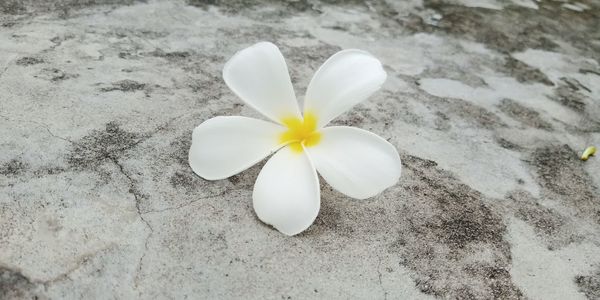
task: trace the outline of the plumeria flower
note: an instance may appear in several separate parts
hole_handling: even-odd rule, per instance
[[[208,180],[224,179],[245,170],[273,153],[258,175],[253,191],[253,207],[259,219],[287,235],[294,235],[306,230],[314,221],[320,209],[320,189],[317,170],[332,188],[352,198],[363,199],[376,195],[397,182],[401,173],[401,163],[397,150],[383,138],[364,130],[345,126],[325,127],[330,121],[369,96],[380,88],[387,76],[380,62],[367,52],[359,50],[344,50],[335,54],[322,65],[310,82],[305,97],[303,114],[299,108],[284,58],[277,46],[267,42],[260,42],[235,54],[226,64],[223,71],[224,80],[230,89],[248,105],[261,113],[272,122],[239,116],[220,116],[207,120],[194,129],[189,157],[190,166],[196,174]]]

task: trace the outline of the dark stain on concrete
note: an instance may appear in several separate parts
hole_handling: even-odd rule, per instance
[[[318,1],[308,0],[285,0],[281,1],[273,0],[261,0],[257,1],[241,0],[225,1],[227,0],[186,0],[187,4],[205,9],[211,6],[218,8],[221,12],[232,15],[246,15],[255,19],[274,19],[296,15],[301,13],[305,14],[316,15],[322,14],[325,6],[345,7],[371,13],[373,17],[381,22],[382,27],[391,28],[398,25],[397,19],[398,12],[391,7],[387,1],[379,0],[372,1],[352,0],[347,1],[331,0],[322,0]],[[340,30],[347,30],[341,25],[333,25],[330,27]],[[261,11],[261,7],[269,7],[269,10]]]
[[[94,130],[74,143],[67,157],[67,161],[70,166],[76,169],[85,169],[94,168],[108,161],[113,161],[124,155],[127,151],[135,146],[144,140],[144,136],[136,133],[128,132],[120,128],[116,122],[109,122],[103,130]]]
[[[36,284],[34,283],[20,272],[4,267],[0,267],[0,299],[46,299],[36,291]]]
[[[597,269],[595,273],[590,275],[580,275],[575,277],[575,282],[579,288],[579,290],[585,294],[588,299],[600,299],[600,269]]]
[[[552,86],[554,85],[552,81],[542,72],[538,69],[530,66],[526,64],[521,61],[516,59],[509,55],[508,55],[503,66],[507,74],[508,74],[515,78],[520,82],[527,83],[533,83],[537,82],[545,85]]]
[[[172,186],[177,187],[184,187],[191,186],[193,182],[193,177],[186,173],[181,172],[177,170],[170,178],[170,182]]]
[[[342,48],[319,41],[317,45],[288,47],[284,45],[281,48],[289,65],[293,66],[306,66],[315,71],[332,55],[341,50]]]
[[[400,224],[396,241],[389,245],[389,253],[396,253],[401,259],[400,264],[412,270],[412,276],[418,289],[427,294],[446,299],[480,299],[491,298],[514,299],[524,298],[521,291],[514,285],[508,272],[511,260],[509,243],[503,239],[507,230],[500,215],[498,215],[487,205],[483,195],[457,180],[452,174],[439,168],[435,162],[409,155],[402,155],[403,168],[402,193],[410,196],[403,197],[396,210],[397,220]],[[475,259],[481,248],[491,253],[491,259],[482,261]]]
[[[511,99],[503,99],[498,106],[500,110],[512,118],[520,122],[525,125],[535,128],[546,130],[552,130],[552,126],[547,122],[543,120],[538,112],[519,103]]]
[[[360,127],[364,124],[366,120],[365,116],[365,112],[361,112],[361,111],[357,109],[353,109],[349,111],[334,119],[331,123],[332,125],[341,126],[345,126]]]
[[[555,94],[549,98],[558,102],[563,105],[572,109],[578,112],[584,112],[586,105],[585,96],[582,90],[591,91],[587,88],[574,79],[568,78],[563,77],[555,90]]]
[[[171,150],[170,157],[182,166],[186,167],[189,166],[189,151],[191,146],[192,134],[191,130],[183,134],[176,138],[170,143],[169,147]]]
[[[572,208],[600,223],[600,194],[590,178],[590,174],[585,171],[582,164],[585,163],[579,159],[579,154],[567,145],[558,146],[554,145],[535,149],[532,153],[532,158],[529,162],[537,173],[538,177],[538,181],[547,194],[558,198],[567,206]]]
[[[307,12],[314,11],[313,6],[309,0],[299,0],[295,1],[291,0],[280,1],[268,0],[257,1],[239,0],[234,0],[230,1],[224,0],[186,0],[187,4],[190,5],[200,7],[205,9],[211,6],[216,6],[222,11],[228,14],[237,14],[249,10],[254,10],[258,7],[262,7],[265,5],[273,6],[278,8],[278,13],[287,15],[296,12]]]
[[[495,140],[501,147],[509,150],[518,151],[522,151],[523,149],[523,147],[504,138],[497,136],[495,136]]]
[[[248,46],[254,44],[258,41],[270,41],[282,49],[283,54],[286,59],[288,59],[289,54],[284,50],[286,46],[286,41],[296,38],[314,38],[311,34],[306,31],[291,30],[281,26],[270,26],[262,24],[253,24],[255,25],[242,26],[234,28],[222,27],[217,29],[215,34],[223,38],[217,41],[216,42],[216,48],[227,51],[223,59],[228,59],[243,47],[239,45],[246,45]],[[235,40],[237,45],[226,42],[230,40]],[[268,19],[267,15],[259,19],[264,20]],[[281,16],[274,19],[279,20],[282,16]],[[219,64],[224,63],[221,60]]]
[[[312,225],[308,229],[296,236],[303,238],[314,238],[321,239],[321,235],[329,233],[341,237],[345,240],[357,237],[357,233],[352,222],[346,222],[347,216],[343,215],[343,209],[341,209],[339,201],[343,200],[338,198],[345,198],[345,196],[338,192],[328,185],[322,177],[319,177],[321,196],[321,206],[317,217]],[[329,245],[325,246],[321,245],[323,249],[327,249]]]
[[[579,69],[579,73],[584,74],[593,74],[599,76],[600,76],[600,71],[596,71],[591,69]]]
[[[30,178],[23,175],[41,177],[49,175],[53,175],[61,173],[65,171],[64,167],[48,165],[37,168],[31,168],[31,166],[20,158],[14,158],[4,163],[0,163],[0,174],[8,177],[12,177],[23,176],[23,178]]]
[[[455,99],[449,100],[435,97],[443,101],[435,104],[441,112],[450,118],[457,117],[477,127],[488,129],[502,128],[507,126],[498,116],[484,108],[461,99]]]
[[[497,236],[491,227],[481,226],[488,221],[498,221],[487,219],[490,215],[489,212],[484,212],[486,213],[481,215],[482,220],[474,220],[472,215],[469,216],[463,215],[454,216],[448,219],[440,220],[440,222],[433,222],[428,225],[428,227],[434,229],[440,238],[445,238],[451,247],[463,248],[470,243],[484,240],[497,238]]]
[[[231,57],[229,56],[227,57],[219,55],[210,54],[206,55],[204,54],[202,55],[195,55],[187,57],[183,56],[172,56],[166,59],[169,60],[167,61],[180,63],[182,65],[182,69],[190,73],[197,74],[201,74],[211,78],[213,77],[218,79],[222,81],[220,76],[222,72],[221,65]],[[231,51],[230,55],[232,55],[236,52]],[[206,67],[211,66],[211,69]]]
[[[142,54],[163,59],[169,64],[181,69],[189,75],[188,79],[184,81],[184,84],[200,97],[198,103],[200,105],[205,105],[207,101],[221,99],[225,92],[230,93],[221,76],[223,62],[230,58],[220,55],[199,53],[188,51],[175,51],[169,52],[159,49],[155,49],[154,51]],[[229,55],[233,55],[236,51],[232,51]]]
[[[116,81],[118,82],[113,82],[111,87],[107,87],[99,89],[103,92],[119,91],[126,92],[133,92],[143,90],[148,86],[144,83],[140,83],[133,80],[125,79],[127,80]]]
[[[6,20],[4,20],[0,18],[0,27],[10,28],[16,25],[17,23],[17,22]]]
[[[213,101],[221,99],[225,95],[231,93],[221,77],[214,75],[216,73],[208,72],[201,72],[200,76],[193,78],[187,83],[187,87],[191,89],[191,91],[198,95],[197,104],[203,106],[209,101]]]
[[[52,37],[50,40],[50,41],[55,44],[50,48],[54,49],[57,47],[58,47],[65,41],[73,39],[76,37],[75,35],[68,33],[65,34],[63,34],[56,36]]]
[[[577,91],[582,90],[587,92],[589,93],[593,92],[591,90],[576,79],[575,78],[567,77],[561,77],[559,79],[569,86],[570,89]]]
[[[8,3],[15,3],[19,4],[18,13],[25,13],[33,15],[51,12],[56,13],[61,18],[65,19],[71,17],[76,12],[82,9],[99,6],[116,7],[125,5],[129,5],[136,2],[141,2],[136,0],[51,0],[29,1],[8,0]]]
[[[169,145],[166,155],[163,156],[164,164],[173,165],[174,162],[178,166],[173,174],[169,178],[169,183],[173,188],[185,191],[187,194],[197,196],[199,191],[205,192],[214,190],[214,194],[218,194],[219,186],[215,185],[213,181],[207,181],[194,173],[189,165],[189,153],[191,145],[192,135],[192,131],[188,131],[172,140]],[[247,170],[226,179],[238,188],[251,188],[255,180],[247,178],[249,172]]]
[[[71,74],[59,69],[55,68],[44,68],[38,73],[39,74],[34,76],[34,77],[47,80],[54,82],[60,82],[68,79],[75,78],[79,76],[78,74]]]
[[[139,52],[140,48],[132,50],[126,50],[119,52],[118,57],[124,59],[138,59],[142,57],[156,57],[163,58],[171,62],[177,62],[184,61],[184,63],[192,63],[197,61],[197,56],[188,51],[168,51],[158,48],[149,52]],[[163,32],[145,31],[137,31],[135,32],[127,31],[117,32],[114,34],[120,38],[131,36],[134,36],[146,39],[158,39],[167,36],[167,34]]]
[[[34,57],[21,57],[23,58],[19,58],[16,62],[17,65],[23,66],[27,66],[44,63],[44,60],[40,58]]]
[[[597,21],[600,17],[600,11],[591,4],[592,8],[581,12],[575,12],[561,7],[562,3],[553,1],[537,2],[539,9],[534,10],[516,6],[508,6],[500,10],[470,7],[446,3],[441,0],[428,0],[424,2],[425,8],[438,12],[442,17],[436,25],[427,24],[421,17],[413,15],[399,20],[400,23],[413,31],[420,32],[442,32],[468,39],[485,44],[490,48],[506,53],[518,52],[530,48],[537,49],[554,50],[560,47],[552,41],[550,37],[559,37],[565,42],[583,51],[586,56],[600,60],[600,46],[587,42],[593,37],[598,37]]]
[[[459,102],[452,106],[450,111],[462,118],[475,124],[483,128],[489,129],[503,127],[507,127],[494,113],[490,112],[482,107],[466,102]]]
[[[451,127],[450,122],[450,118],[445,114],[441,112],[437,111],[435,114],[435,118],[434,122],[435,126],[435,129],[443,131],[448,131]]]
[[[500,218],[492,213],[490,209],[481,202],[482,195],[466,185],[455,180],[451,174],[435,169],[437,165],[435,162],[422,159],[408,155],[403,161],[403,167],[412,171],[420,180],[406,188],[434,202],[430,204],[434,210],[444,211],[444,214],[430,220],[423,221],[422,226],[427,229],[439,240],[453,249],[460,249],[473,242],[485,242],[498,243],[503,239],[498,233],[503,233],[505,229]],[[439,177],[444,180],[436,180],[432,175]],[[428,188],[424,189],[423,183],[428,183]]]
[[[469,273],[476,277],[485,278],[490,288],[490,292],[489,299],[526,299],[520,291],[516,289],[512,282],[510,272],[510,266],[506,267],[501,267],[476,264],[465,266],[465,272]],[[477,295],[470,291],[466,286],[459,290],[457,299],[485,299],[489,297],[487,295],[482,298],[481,295]],[[511,291],[511,294],[507,294],[506,291]]]
[[[234,186],[239,184],[241,181],[241,176],[238,174],[232,176],[227,178],[228,181],[234,185]]]
[[[23,1],[15,0],[2,0],[4,1],[0,1],[0,12],[11,15],[18,15],[26,13],[26,9],[23,3]]]
[[[584,134],[595,133],[600,132],[600,122],[592,119],[590,115],[584,112],[578,123],[572,124],[567,123],[558,121],[564,125],[567,132],[577,134]]]
[[[50,166],[45,166],[39,169],[33,171],[33,175],[40,177],[48,175],[53,175],[61,173],[65,171],[65,168],[61,166],[52,166],[48,165]]]
[[[153,51],[148,53],[150,55],[156,57],[164,58],[170,61],[174,61],[185,60],[191,56],[191,53],[186,51],[180,51],[166,52],[163,50],[158,48]]]
[[[371,130],[372,128],[365,127],[366,124],[376,124],[383,127],[380,129],[385,131],[390,130],[396,122],[403,122],[418,126],[426,126],[423,116],[415,112],[409,100],[407,100],[407,95],[397,92],[382,91],[372,96],[368,100],[353,107],[339,116],[332,120],[331,125],[335,125],[359,127],[364,129]],[[412,93],[409,97],[413,97]]]
[[[454,124],[459,123],[456,119],[462,120],[478,128],[482,128],[491,130],[501,128],[506,128],[507,126],[497,115],[480,106],[459,98],[448,98],[435,96],[427,93],[420,93],[411,95],[414,98],[424,103],[432,110],[448,119],[453,121]],[[417,81],[416,83],[417,87],[421,84]],[[442,119],[437,122],[444,122]]]
[[[6,176],[16,176],[20,175],[24,173],[28,167],[26,163],[19,159],[15,158],[13,158],[7,162],[0,164],[0,174]]]
[[[556,211],[550,208],[544,206],[528,192],[520,190],[516,190],[509,193],[506,198],[514,204],[515,212],[516,217],[526,222],[534,228],[537,233],[542,235],[547,238],[550,238],[558,232],[565,223],[565,219]]]
[[[189,166],[176,171],[170,176],[169,181],[171,186],[177,189],[183,189],[187,193],[196,195],[199,191],[203,189],[207,183],[207,181],[194,173]]]
[[[520,19],[517,13],[509,17],[508,9],[503,10],[504,14],[500,14],[488,9],[475,8],[449,4],[434,0],[425,2],[425,6],[436,11],[442,15],[442,19],[438,22],[437,26],[430,25],[423,22],[415,24],[423,27],[415,29],[420,31],[431,32],[443,32],[469,39],[482,43],[493,49],[505,52],[513,52],[523,50],[527,48],[533,48],[554,49],[556,45],[543,36],[538,33],[539,29],[533,24],[525,24],[515,32],[506,32],[513,27],[506,23],[501,26],[496,25],[498,21],[509,22],[510,17]]]
[[[342,221],[342,217],[339,211],[334,207],[335,203],[323,202],[321,208],[315,222],[310,226],[315,228],[309,228],[309,230],[299,236],[307,235],[306,236],[313,234],[312,230],[313,231],[326,231],[335,232],[344,236],[350,236],[354,231],[352,226],[349,226]]]

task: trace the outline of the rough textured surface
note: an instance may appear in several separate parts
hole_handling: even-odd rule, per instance
[[[586,146],[600,144],[600,4],[596,1],[469,0],[353,1],[256,1],[0,0],[0,280],[0,299],[311,299],[599,299],[600,293],[600,161],[596,156],[583,163],[578,157]],[[314,71],[326,58],[343,48],[364,48],[382,60],[389,75],[382,91],[333,122],[368,129],[389,140],[400,150],[404,171],[400,183],[371,199],[355,202],[322,183],[322,208],[313,227],[292,239],[259,222],[251,207],[252,184],[265,161],[240,174],[217,182],[204,181],[191,171],[186,161],[193,128],[208,118],[219,115],[259,116],[232,94],[221,79],[222,66],[233,53],[263,39],[277,43],[286,57],[298,96],[302,94]]]

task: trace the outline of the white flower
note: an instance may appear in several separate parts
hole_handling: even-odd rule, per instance
[[[335,54],[324,63],[312,78],[306,93],[303,114],[298,105],[284,58],[276,45],[266,42],[261,42],[238,52],[226,63],[223,73],[224,80],[231,90],[247,104],[274,122],[238,116],[219,116],[206,121],[194,129],[189,158],[190,166],[197,175],[209,180],[224,179],[245,170],[276,151],[263,167],[256,180],[253,192],[253,206],[259,219],[287,235],[295,235],[305,230],[314,222],[320,207],[320,191],[317,171],[335,189],[351,198],[364,199],[376,195],[397,182],[401,172],[400,158],[395,148],[383,138],[362,129],[344,126],[324,127],[328,122],[369,96],[380,88],[387,76],[380,62],[367,52],[359,50],[344,50]]]

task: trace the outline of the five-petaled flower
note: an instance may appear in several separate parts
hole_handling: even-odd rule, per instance
[[[253,192],[253,207],[259,219],[287,235],[295,235],[305,230],[314,222],[320,207],[320,190],[317,172],[335,189],[351,198],[364,199],[376,195],[397,182],[401,172],[401,165],[398,153],[390,143],[375,134],[354,127],[340,126],[323,127],[330,121],[356,104],[364,100],[381,87],[387,76],[380,62],[367,52],[359,50],[344,50],[335,54],[322,65],[309,83],[305,97],[303,114],[299,108],[284,58],[276,45],[266,42],[261,42],[236,53],[226,64],[223,71],[224,80],[231,90],[247,104],[262,114],[273,122],[238,116],[222,116],[209,119],[194,129],[188,162],[195,173],[208,180],[224,179],[245,170],[271,154],[276,152],[266,163],[257,177]]]

